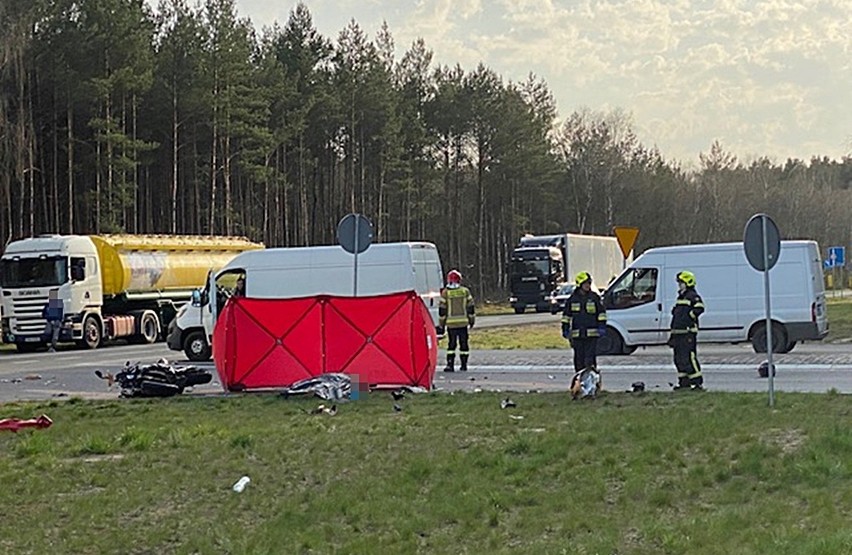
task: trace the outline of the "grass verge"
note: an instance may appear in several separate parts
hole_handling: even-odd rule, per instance
[[[388,393],[340,406],[337,416],[307,414],[318,402],[256,395],[162,400],[3,405],[3,413],[26,418],[46,411],[55,423],[51,429],[0,435],[0,551],[7,553],[475,553],[764,554],[832,554],[852,552],[852,431],[849,427],[849,399],[839,395],[779,394],[775,411],[757,394],[609,394],[590,402],[570,402],[564,394],[517,395],[517,409],[500,410],[498,394],[430,394],[402,400],[403,412],[394,412]],[[241,495],[229,489],[242,474],[253,480]]]

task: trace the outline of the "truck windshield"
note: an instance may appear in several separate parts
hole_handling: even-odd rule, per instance
[[[550,261],[546,259],[538,260],[526,260],[517,258],[512,260],[512,273],[516,275],[531,275],[548,276],[550,272]]]
[[[68,261],[67,257],[52,256],[54,257],[24,258],[8,258],[0,260],[0,287],[9,289],[13,288],[57,286],[65,283],[68,279]]]

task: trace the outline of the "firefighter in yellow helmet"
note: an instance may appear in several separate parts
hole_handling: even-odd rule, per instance
[[[473,328],[475,321],[475,306],[474,299],[469,289],[461,285],[462,275],[456,270],[451,270],[447,276],[447,286],[441,292],[439,308],[439,326],[438,333],[442,335],[445,329],[448,335],[447,364],[443,371],[448,372],[455,372],[454,364],[457,347],[460,347],[460,371],[467,371],[467,366],[469,354],[468,328]]]
[[[674,362],[677,369],[678,383],[674,390],[703,390],[703,378],[697,355],[696,340],[699,327],[698,323],[700,315],[704,312],[704,303],[695,289],[696,283],[695,275],[688,271],[681,271],[676,276],[679,293],[672,311],[671,330],[669,345],[674,349]]]
[[[606,335],[606,328],[607,316],[600,296],[591,289],[592,283],[592,276],[587,272],[579,272],[575,278],[576,287],[566,302],[562,318],[562,334],[571,344],[574,354],[574,368],[576,373],[588,368],[596,369],[596,359],[597,339]]]

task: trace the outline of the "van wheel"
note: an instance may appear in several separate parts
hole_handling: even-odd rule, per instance
[[[797,342],[793,341],[789,341],[781,353],[788,353],[793,350],[797,343]]]
[[[211,349],[207,342],[203,331],[196,330],[188,334],[184,342],[184,352],[189,360],[194,361],[206,361],[210,359],[211,353]]]
[[[90,349],[94,349],[98,347],[102,340],[102,330],[100,322],[95,316],[90,315],[85,317],[82,328],[82,339],[77,342],[79,346]]]
[[[517,307],[517,305],[514,309],[515,314],[523,314],[525,311],[525,307],[523,306]]]
[[[788,344],[787,335],[783,327],[777,323],[772,323],[772,349],[773,353],[782,353],[789,352],[785,350]],[[755,353],[767,353],[766,344],[767,338],[765,323],[760,323],[755,328],[751,340],[753,349]]]
[[[607,327],[605,336],[597,340],[597,355],[621,355],[626,354],[623,340],[618,331],[611,327]]]

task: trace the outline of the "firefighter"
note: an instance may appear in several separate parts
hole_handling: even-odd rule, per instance
[[[606,326],[607,316],[600,296],[591,289],[592,283],[592,276],[587,272],[579,272],[575,278],[576,287],[566,302],[562,318],[562,334],[571,344],[574,354],[574,367],[576,373],[588,368],[596,370],[596,358],[597,340],[606,335]]]
[[[447,354],[447,364],[443,371],[448,372],[455,372],[454,364],[457,346],[460,347],[460,371],[467,371],[467,366],[469,355],[468,328],[473,328],[475,321],[475,308],[474,299],[469,289],[461,285],[462,277],[461,273],[456,270],[451,270],[447,275],[447,286],[442,290],[439,308],[439,324],[438,333],[442,336],[445,330],[449,336]]]
[[[672,309],[671,332],[669,342],[674,351],[674,363],[677,369],[678,383],[674,390],[703,390],[703,378],[699,362],[697,358],[696,339],[699,327],[698,325],[699,317],[704,311],[703,301],[695,289],[696,283],[695,275],[688,271],[681,271],[676,276],[679,291],[677,299]]]

